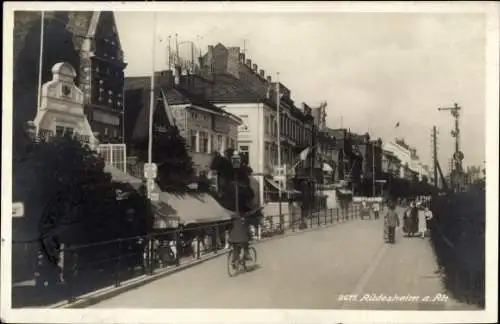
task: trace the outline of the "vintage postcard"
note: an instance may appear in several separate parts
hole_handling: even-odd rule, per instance
[[[390,2],[170,2],[4,2],[2,151],[1,322],[31,323],[350,323],[462,323],[495,321],[497,315],[498,171],[499,4],[480,2]]]

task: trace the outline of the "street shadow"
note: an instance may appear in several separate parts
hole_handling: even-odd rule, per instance
[[[247,271],[245,271],[249,273],[262,269],[262,266],[260,264],[256,264],[252,266],[247,266]]]

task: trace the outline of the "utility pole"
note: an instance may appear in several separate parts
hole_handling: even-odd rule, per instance
[[[172,69],[171,60],[171,37],[169,34],[168,39],[168,70],[171,70]]]
[[[438,181],[437,158],[437,127],[433,125],[432,134],[432,143],[433,151],[432,149],[433,165],[433,169],[434,183],[435,187],[438,187],[439,182]]]
[[[375,197],[376,188],[376,184],[375,167],[375,141],[372,141],[372,145],[371,143],[372,149],[372,196]]]
[[[460,185],[459,176],[463,173],[462,162],[464,158],[464,154],[460,149],[460,130],[459,126],[460,116],[460,112],[462,108],[455,102],[453,107],[446,107],[438,108],[438,111],[450,111],[450,112],[454,119],[454,128],[451,132],[452,137],[455,138],[455,151],[453,155],[453,169],[454,171],[450,178],[455,178],[455,181],[452,181],[454,189],[458,190]]]
[[[280,112],[280,82],[279,77],[280,73],[278,71],[277,73],[276,90],[277,120],[277,139],[278,161],[278,170],[280,170],[279,174],[281,179],[282,174],[281,169],[282,171],[281,158],[281,132],[280,119],[281,121]],[[279,187],[279,210],[280,220],[281,222],[282,212],[282,202],[281,204],[282,196],[282,192],[281,188],[282,184],[280,184]],[[286,180],[286,174],[285,176],[285,182]]]
[[[42,87],[43,62],[44,37],[44,22],[45,16],[44,11],[41,11],[40,36],[39,62],[38,88],[37,99],[37,110],[40,110],[41,105]],[[38,131],[39,127],[37,125],[36,127],[36,134],[38,137]]]
[[[149,124],[148,155],[148,162],[151,166],[152,160],[153,124],[153,118],[154,106],[156,101],[155,94],[155,61],[156,39],[156,13],[153,13],[153,29],[152,60],[152,71],[151,78],[150,101]]]

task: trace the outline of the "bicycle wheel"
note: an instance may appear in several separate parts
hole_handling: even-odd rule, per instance
[[[228,253],[227,262],[227,268],[229,276],[232,277],[236,275],[238,270],[238,266],[237,265],[233,265],[233,263],[232,263],[234,251],[232,250]]]
[[[245,264],[245,270],[246,270],[250,267],[256,266],[255,265],[257,261],[257,253],[255,248],[250,246],[249,251],[250,260],[245,260],[244,266]]]

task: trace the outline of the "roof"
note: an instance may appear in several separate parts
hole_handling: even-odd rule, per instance
[[[228,220],[231,218],[234,213],[224,208],[212,197],[208,194],[201,193],[199,194],[186,194],[178,195],[164,192],[160,192],[160,199],[163,203],[168,204],[171,208],[169,216],[174,216],[179,217],[181,224],[187,225],[197,223],[204,223]]]
[[[111,176],[113,181],[117,182],[130,184],[135,189],[139,189],[142,184],[142,180],[122,171],[115,167],[110,165],[105,165],[104,170],[104,172],[109,173]]]
[[[125,80],[124,91],[125,89],[125,117],[126,139],[135,139],[147,136],[149,113],[150,91],[148,91],[151,81],[151,77],[127,77]],[[234,119],[239,120],[236,116],[215,105],[202,96],[194,93],[180,86],[175,86],[172,88],[165,86],[156,90],[162,95],[163,100],[167,99],[167,105],[163,104],[163,108],[169,105],[180,105],[184,104],[199,107],[213,112],[219,114],[230,116]],[[173,125],[174,121],[170,111],[166,108],[164,108],[169,124]],[[155,105],[155,114],[161,113],[157,109],[162,105]]]

